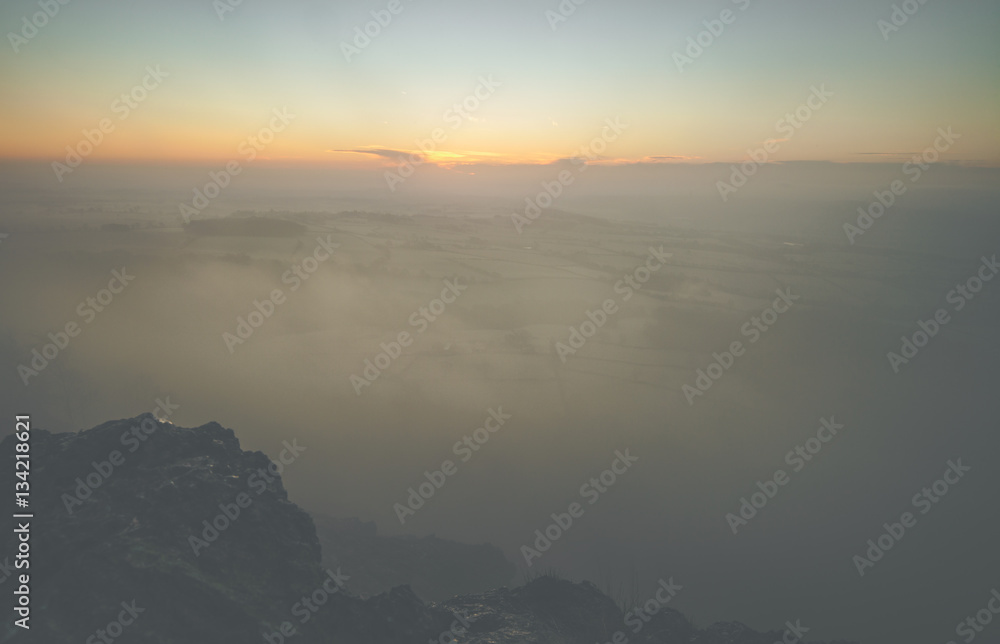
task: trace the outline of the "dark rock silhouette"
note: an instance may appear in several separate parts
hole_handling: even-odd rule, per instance
[[[292,608],[323,585],[325,574],[320,565],[320,547],[311,517],[288,500],[279,476],[263,477],[271,461],[261,452],[243,452],[233,432],[213,423],[191,430],[160,422],[145,444],[131,454],[120,438],[152,417],[148,416],[110,422],[80,433],[53,434],[43,430],[32,431],[33,597],[32,635],[49,644],[82,641],[117,617],[121,601],[132,602],[144,610],[126,630],[132,641],[201,643],[262,642],[262,633],[278,632],[282,622],[292,622],[300,642],[361,641],[377,642],[422,641],[441,632],[450,622],[446,613],[428,608],[405,587],[367,601],[337,591],[303,626]],[[204,538],[207,523],[224,514],[219,504],[235,505],[241,492],[252,498],[249,506],[196,555],[190,537]],[[104,478],[93,466],[115,461],[125,460]],[[15,552],[10,529],[4,529],[4,552]],[[5,616],[5,638],[14,633],[12,618]],[[2,444],[5,455],[13,456],[10,436]],[[87,478],[100,483],[87,495]],[[69,501],[79,490],[80,503]]]
[[[322,565],[321,548],[313,518],[288,499],[275,465],[263,453],[242,451],[233,432],[213,422],[198,428],[181,428],[148,416],[109,422],[84,432],[56,434],[37,429],[32,431],[32,611],[30,639],[13,624],[14,615],[4,616],[0,642],[17,639],[48,644],[81,643],[117,618],[126,604],[134,609],[121,641],[179,644],[316,643],[414,644],[433,641],[479,644],[587,644],[610,641],[619,630],[639,644],[772,644],[781,634],[759,634],[739,624],[718,624],[699,632],[682,614],[665,607],[635,637],[625,625],[623,611],[591,584],[541,577],[522,587],[454,597],[440,604],[425,604],[407,585],[364,599],[357,596],[346,571]],[[459,544],[419,540],[379,543],[372,526],[323,518],[327,543],[350,543],[353,560],[370,576],[380,565],[370,558],[395,547],[403,553],[433,550],[439,556],[464,550]],[[17,551],[9,516],[1,518],[3,554]],[[0,443],[5,462],[13,461],[13,435]],[[472,547],[465,553],[475,559],[493,550]],[[487,564],[490,573],[507,570],[506,561]],[[148,438],[143,442],[129,440],[136,428]],[[13,488],[13,467],[7,467],[7,483]],[[365,547],[358,544],[366,538],[376,543]]]

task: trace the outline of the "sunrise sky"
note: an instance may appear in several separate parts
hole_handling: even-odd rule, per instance
[[[220,17],[211,0],[71,0],[35,36],[19,41],[24,18],[40,11],[37,2],[9,0],[0,7],[5,42],[0,59],[0,117],[6,125],[0,157],[57,160],[81,139],[81,131],[109,117],[115,127],[91,155],[91,160],[223,160],[237,157],[239,143],[266,125],[274,108],[287,107],[297,118],[263,151],[263,158],[360,166],[392,163],[393,151],[412,151],[438,127],[448,133],[431,160],[444,163],[544,163],[572,155],[600,132],[607,118],[620,118],[630,129],[604,152],[609,161],[738,161],[768,138],[786,138],[774,160],[885,161],[921,150],[933,143],[937,128],[951,126],[964,138],[943,156],[944,160],[1000,166],[1000,4],[993,0],[929,1],[885,40],[877,21],[890,19],[894,3],[884,0],[662,2],[587,0],[553,30],[546,10],[558,11],[558,0],[401,0],[401,10],[370,44],[347,61],[341,46],[389,0],[346,2],[326,0],[245,0]],[[822,84],[835,95],[792,137],[780,137],[775,125]],[[144,78],[146,66],[159,67],[170,76],[122,121],[111,106]],[[727,8],[733,19],[707,48],[680,71],[674,57]],[[481,76],[501,84],[458,128],[450,126],[446,111],[476,91]]]

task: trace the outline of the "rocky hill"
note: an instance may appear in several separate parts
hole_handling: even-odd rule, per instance
[[[699,632],[679,613],[663,606],[638,633],[626,626],[628,617],[593,585],[543,577],[514,590],[504,588],[427,605],[406,585],[366,598],[359,597],[346,568],[332,555],[323,556],[314,519],[288,499],[280,478],[280,466],[261,453],[243,451],[233,431],[212,423],[196,428],[183,428],[146,416],[109,422],[83,432],[58,434],[38,429],[32,431],[31,509],[34,514],[31,543],[32,607],[30,634],[15,626],[8,612],[0,628],[0,642],[19,641],[57,644],[101,641],[100,632],[120,641],[162,644],[284,644],[416,644],[430,641],[478,644],[590,644],[610,641],[620,632],[639,644],[772,644],[782,633],[758,634],[739,624],[718,624]],[[17,542],[9,516],[3,517],[0,558],[16,553]],[[355,526],[348,540],[374,539],[364,558],[386,550],[369,527]],[[0,452],[9,466],[14,459],[13,436],[0,443]],[[367,558],[359,576],[368,575],[381,564]],[[431,541],[416,548],[402,547],[403,553],[443,547]],[[322,518],[329,543],[337,521]],[[13,466],[5,468],[5,483],[13,489]],[[13,576],[0,581],[5,594],[12,592]],[[295,458],[294,442],[281,457]]]

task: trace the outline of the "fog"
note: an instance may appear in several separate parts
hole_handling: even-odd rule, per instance
[[[0,404],[6,417],[29,410],[37,427],[70,432],[150,411],[163,399],[179,406],[168,420],[184,427],[215,421],[234,430],[244,446],[274,456],[293,439],[307,450],[283,475],[291,499],[310,511],[377,521],[380,531],[495,543],[523,572],[529,568],[522,550],[575,501],[585,510],[531,565],[578,579],[636,584],[642,597],[668,576],[683,586],[675,605],[701,623],[730,618],[764,630],[799,618],[813,637],[885,641],[948,641],[955,623],[985,602],[996,582],[1000,518],[995,511],[998,451],[1000,282],[985,281],[971,299],[955,292],[999,252],[998,170],[936,164],[854,239],[844,229],[902,174],[900,164],[769,163],[725,202],[716,182],[730,180],[731,166],[671,164],[591,165],[583,173],[568,160],[547,166],[426,166],[392,192],[381,171],[259,163],[237,178],[197,218],[230,220],[213,235],[185,226],[179,210],[220,166],[86,165],[55,185],[48,164],[5,164],[0,182],[0,299]],[[917,524],[862,577],[854,560],[908,510]],[[735,533],[728,518],[780,468],[791,479]],[[911,500],[959,459],[971,469],[925,515]],[[395,508],[448,459],[458,470],[402,523]],[[628,450],[637,460],[592,504],[580,488]],[[536,219],[511,220],[564,170],[576,179]],[[796,471],[785,455],[816,436],[822,419],[844,426]],[[455,446],[500,409],[509,417],[465,462]],[[949,318],[905,363],[888,358],[940,310]],[[81,331],[40,370],[30,362],[71,322]],[[132,278],[101,310],[86,301],[109,286],[114,270]],[[297,224],[247,236],[246,221],[263,218]],[[590,320],[593,332],[574,347],[570,333]],[[719,361],[719,378],[698,376]],[[411,340],[391,356],[402,332]]]

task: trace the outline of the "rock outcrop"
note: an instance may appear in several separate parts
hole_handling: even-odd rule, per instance
[[[125,642],[165,644],[416,644],[431,642],[470,644],[591,644],[611,641],[619,631],[635,644],[772,644],[782,633],[757,633],[740,624],[720,623],[699,631],[681,613],[665,607],[633,634],[620,607],[591,584],[541,577],[522,587],[454,597],[439,604],[426,604],[406,585],[363,599],[352,589],[348,571],[324,564],[314,519],[289,500],[280,478],[282,466],[261,453],[243,451],[233,431],[212,422],[199,428],[181,428],[148,415],[110,422],[83,432],[58,434],[36,429],[31,434],[31,632],[15,627],[11,612],[3,618],[0,640],[61,644],[102,641],[100,632]],[[376,581],[376,570],[421,570],[400,562],[378,563],[379,552],[396,549],[394,558],[429,551],[439,556],[456,551],[480,560],[485,554],[490,574],[508,570],[493,550],[420,540],[378,543],[373,527],[324,519],[328,544],[348,538],[354,564]],[[0,518],[0,558],[16,553],[17,541],[9,515]],[[0,442],[0,453],[9,466],[14,459],[13,435]],[[0,581],[4,593],[12,592],[16,580],[9,574]],[[14,489],[13,466],[5,467],[7,489]],[[340,562],[328,554],[326,564]]]

